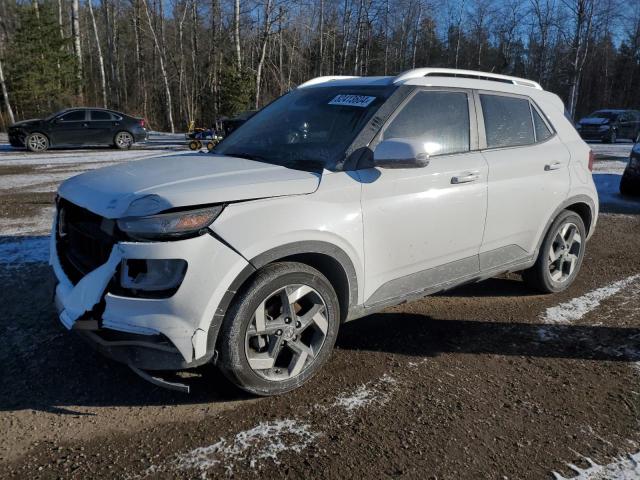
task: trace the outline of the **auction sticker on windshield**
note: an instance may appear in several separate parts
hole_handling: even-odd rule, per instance
[[[363,108],[368,106],[374,101],[376,97],[372,96],[368,96],[348,94],[340,94],[333,98],[329,103],[329,105],[350,106]]]

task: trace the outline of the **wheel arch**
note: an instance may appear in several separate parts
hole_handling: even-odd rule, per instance
[[[535,253],[536,259],[542,244],[552,224],[561,212],[565,210],[569,210],[578,214],[583,220],[587,234],[587,238],[589,238],[593,232],[594,219],[596,210],[594,201],[588,195],[576,195],[565,200],[553,213],[548,220],[538,241]]]
[[[242,291],[260,269],[272,263],[287,261],[303,263],[317,269],[329,280],[335,291],[340,304],[341,323],[346,322],[350,309],[358,303],[358,281],[355,268],[349,256],[339,247],[327,242],[319,241],[300,241],[279,246],[264,252],[249,260],[249,264],[243,269],[230,286],[217,307],[209,331],[207,341],[207,350],[210,351],[216,347],[218,334],[227,312],[238,292]]]

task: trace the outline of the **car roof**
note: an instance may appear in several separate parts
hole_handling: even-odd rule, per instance
[[[333,86],[342,87],[375,86],[400,86],[404,85],[485,90],[486,91],[528,96],[532,98],[544,98],[552,103],[558,108],[564,111],[564,105],[562,101],[557,95],[543,90],[539,83],[528,79],[486,72],[456,69],[438,68],[417,68],[400,74],[396,76],[372,77],[338,76],[327,76],[314,78],[300,85],[299,89]]]

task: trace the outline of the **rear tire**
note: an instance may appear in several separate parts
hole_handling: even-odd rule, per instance
[[[547,232],[540,248],[536,262],[532,267],[522,272],[523,280],[530,287],[544,293],[556,293],[567,289],[574,281],[580,269],[584,256],[586,241],[586,233],[584,223],[579,215],[573,211],[565,210],[559,214]]]
[[[134,139],[132,134],[126,131],[120,131],[115,135],[114,140],[115,147],[121,150],[126,150],[131,148],[134,142]]]
[[[269,265],[263,268],[237,296],[225,318],[219,336],[219,366],[227,378],[241,389],[254,394],[264,396],[282,394],[299,387],[310,379],[329,358],[338,333],[340,309],[336,294],[328,280],[317,270],[307,265],[293,262],[284,262]]]
[[[629,176],[623,174],[620,184],[619,188],[621,195],[626,196],[636,196],[640,195],[640,178],[636,179],[635,183]]]
[[[47,136],[42,133],[38,132],[33,132],[26,137],[25,141],[25,145],[28,150],[32,152],[42,152],[46,151],[49,147],[49,141]]]

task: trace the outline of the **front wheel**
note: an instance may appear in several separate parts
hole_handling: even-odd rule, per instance
[[[28,150],[34,152],[42,152],[46,151],[49,147],[49,141],[46,135],[38,132],[35,132],[27,136],[25,143]]]
[[[130,132],[122,131],[117,133],[114,139],[115,146],[119,149],[123,150],[130,149],[134,142],[134,139]]]
[[[219,337],[219,364],[224,374],[237,386],[251,393],[264,396],[285,393],[300,386],[311,378],[329,358],[337,336],[339,325],[339,303],[334,290],[328,280],[317,270],[307,265],[293,262],[283,262],[269,265],[263,268],[239,295],[225,318]]]
[[[574,212],[565,209],[552,224],[547,233],[538,254],[536,262],[531,268],[523,272],[523,278],[529,286],[544,293],[555,293],[567,289],[574,281],[580,269],[584,255],[586,239],[586,235],[584,223],[579,215]]]

